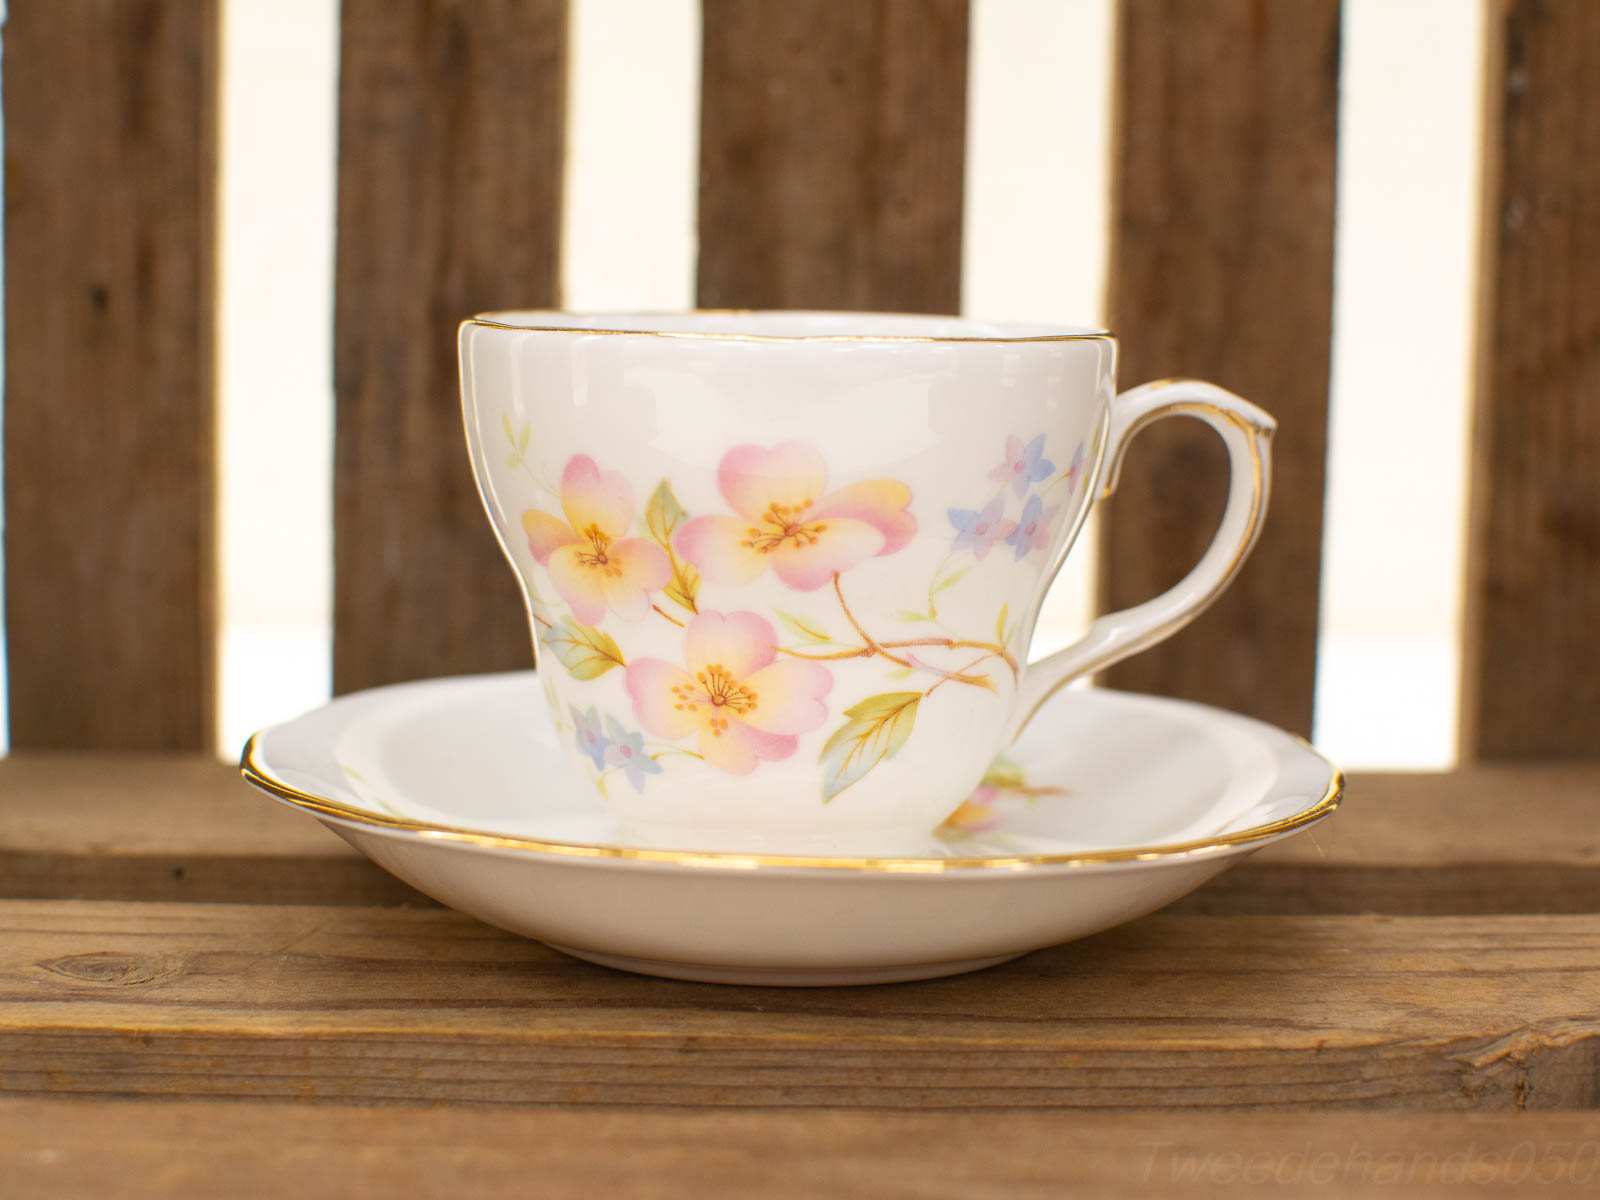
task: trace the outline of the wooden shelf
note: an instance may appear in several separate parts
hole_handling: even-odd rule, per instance
[[[968,977],[866,989],[745,989],[664,981],[590,966],[445,909],[82,901],[0,902],[0,1088],[15,1093],[741,1107],[1036,1108],[1399,1107],[1440,1111],[1594,1107],[1600,1063],[1600,915],[1460,917],[1159,915]]]
[[[248,789],[229,766],[195,758],[29,754],[0,764],[0,1094],[35,1096],[325,1100],[346,1104],[459,1101],[634,1109],[962,1111],[1319,1109],[1457,1113],[1600,1108],[1600,861],[1593,817],[1600,767],[1477,768],[1444,775],[1356,776],[1342,811],[1312,834],[1269,848],[1166,912],[969,977],[865,989],[736,989],[644,978],[587,965],[437,906],[372,866],[315,822]],[[1217,1125],[1223,1143],[1252,1144],[1256,1126]],[[780,1134],[757,1122],[746,1128],[754,1154]],[[1461,1127],[1418,1126],[1451,1145]],[[380,1136],[381,1121],[348,1136]]]
[[[374,866],[314,821],[245,786],[233,767],[197,757],[35,754],[0,760],[0,896],[300,904],[427,904],[431,902]],[[1308,834],[1265,849],[1183,901],[1176,910],[1204,914],[1385,912],[1399,914],[1600,912],[1600,764],[1478,767],[1442,774],[1353,775],[1341,811]]]
[[[140,1196],[345,1200],[352,1195],[667,1198],[715,1195],[855,1198],[1090,1197],[1280,1195],[1295,1186],[1340,1195],[1460,1196],[1464,1182],[1478,1195],[1503,1196],[1520,1184],[1544,1198],[1589,1197],[1600,1176],[1594,1153],[1600,1124],[1592,1114],[1494,1115],[1315,1114],[877,1113],[825,1111],[702,1112],[383,1107],[26,1100],[0,1102],[0,1167],[21,1196],[124,1194],[128,1179],[141,1180]]]

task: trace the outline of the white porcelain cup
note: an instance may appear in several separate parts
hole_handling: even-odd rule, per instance
[[[884,853],[952,812],[1048,696],[1071,680],[1154,644],[1192,619],[1229,583],[1256,538],[1266,509],[1272,418],[1212,384],[1170,380],[1115,394],[1115,339],[1107,333],[904,315],[776,312],[579,316],[548,311],[485,314],[460,328],[463,409],[472,465],[492,523],[526,596],[544,690],[577,772],[598,790],[630,842],[690,849]],[[1109,494],[1131,435],[1164,416],[1198,417],[1223,437],[1232,467],[1225,515],[1212,546],[1181,583],[1143,605],[1097,618],[1077,644],[1031,663],[1026,655],[1044,596],[1096,497]]]

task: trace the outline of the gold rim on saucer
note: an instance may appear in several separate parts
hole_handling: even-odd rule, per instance
[[[1200,854],[1265,841],[1313,824],[1336,809],[1343,794],[1344,773],[1300,737],[1293,740],[1327,765],[1332,774],[1323,795],[1311,806],[1291,816],[1243,830],[1184,842],[1104,851],[972,858],[838,857],[759,854],[719,851],[688,851],[563,842],[487,833],[372,812],[300,790],[274,777],[259,759],[259,732],[250,738],[241,756],[241,773],[247,782],[288,803],[317,815],[389,832],[409,833],[427,839],[585,859],[617,859],[703,868],[735,869],[788,868],[835,871],[846,870],[901,874],[935,874],[976,869],[1017,871],[1043,867],[1068,867],[1129,862],[1151,862]]]

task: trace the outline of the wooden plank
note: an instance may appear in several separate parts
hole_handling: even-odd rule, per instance
[[[959,310],[968,16],[966,0],[792,0],[780,5],[763,0],[704,0],[698,301],[705,307],[804,308],[954,312]]]
[[[445,910],[0,901],[0,1092],[718,1107],[1009,1108],[1398,1108],[1433,1111],[1595,1108],[1600,1102],[1600,916],[1478,917],[1155,917],[973,976],[891,987],[855,989],[733,989],[658,980],[593,967]]]
[[[124,899],[253,903],[426,904],[434,903],[377,867],[314,820],[268,799],[243,783],[236,767],[205,756],[183,757],[65,755],[36,753],[0,759],[0,792],[6,819],[0,823],[0,897]]]
[[[12,746],[176,750],[211,746],[213,735],[213,219],[215,204],[217,9],[216,0],[15,0],[5,27],[4,113],[6,146],[5,247],[5,597]]]
[[[432,0],[427,4],[345,0],[341,40],[340,136],[335,363],[336,377],[334,687],[340,692],[402,679],[530,665],[532,651],[514,579],[491,534],[472,479],[461,431],[455,334],[459,321],[477,311],[558,303],[558,248],[565,86],[566,10],[565,0]]]
[[[826,1111],[676,1112],[536,1110],[34,1100],[0,1100],[0,1171],[25,1195],[125,1195],[128,1180],[140,1180],[139,1195],[161,1200],[216,1196],[342,1200],[362,1193],[437,1197],[524,1194],[535,1178],[539,1197],[700,1197],[725,1195],[860,1198],[1076,1197],[1281,1195],[1287,1186],[1337,1188],[1339,1195],[1457,1196],[1463,1184],[1488,1197],[1535,1185],[1540,1197],[1590,1196],[1599,1176],[1600,1118],[1591,1113],[1493,1114],[1321,1114],[887,1113]]]
[[[1378,912],[1399,915],[1600,912],[1600,836],[1596,835],[1595,814],[1600,798],[1600,767],[1584,764],[1469,767],[1452,773],[1359,774],[1352,777],[1340,812],[1307,834],[1270,847],[1180,902],[1184,912],[1241,914]]]
[[[1316,647],[1330,342],[1339,37],[1339,0],[1128,0],[1119,6],[1108,322],[1121,337],[1119,376],[1124,387],[1169,375],[1207,378],[1259,404],[1279,418],[1270,516],[1251,560],[1223,598],[1187,630],[1106,673],[1113,686],[1204,700],[1310,734]],[[1105,518],[1101,547],[1100,606],[1106,612],[1143,601],[1174,582],[1200,557],[1221,518],[1226,462],[1214,435],[1191,422],[1167,422],[1139,437]]]
[[[245,903],[390,904],[432,903],[374,866],[311,819],[245,787],[233,767],[205,759],[35,754],[0,760],[0,795],[5,797],[6,820],[0,823],[0,895],[13,898],[224,901]],[[1600,766],[1480,766],[1448,774],[1356,775],[1340,812],[1308,834],[1267,848],[1178,903],[1178,911],[1219,915],[1383,912],[1397,915],[1600,912],[1600,838],[1595,837],[1594,812],[1600,793]]]
[[[1600,203],[1600,100],[1593,83],[1600,70],[1600,7],[1587,0],[1508,0],[1489,8],[1490,59],[1485,144],[1486,184],[1467,615],[1463,683],[1463,755],[1488,759],[1600,757],[1600,476]]]

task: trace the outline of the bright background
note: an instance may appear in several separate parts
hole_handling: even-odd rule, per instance
[[[1329,483],[1315,741],[1345,767],[1443,767],[1455,761],[1483,26],[1480,0],[1345,0]],[[224,0],[219,331],[221,642],[219,753],[232,758],[251,730],[323,701],[330,693],[333,240],[338,42],[338,0]],[[1107,218],[1111,0],[972,0],[963,308],[974,317],[1101,323]],[[564,271],[567,308],[688,308],[694,297],[699,15],[695,0],[573,0]],[[1035,649],[1064,644],[1087,619],[1096,545],[1092,525],[1053,590]]]

